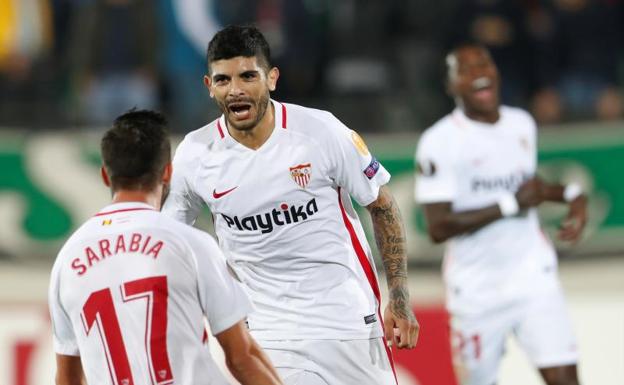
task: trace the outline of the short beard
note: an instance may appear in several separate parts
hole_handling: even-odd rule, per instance
[[[263,118],[266,113],[267,109],[269,105],[269,101],[270,97],[268,92],[261,96],[257,104],[257,115],[255,120],[249,123],[243,124],[242,125],[236,124],[229,120],[229,118],[227,122],[229,126],[239,131],[250,131],[254,129],[259,123]],[[227,115],[229,115],[229,110],[224,102],[221,108],[223,112]]]

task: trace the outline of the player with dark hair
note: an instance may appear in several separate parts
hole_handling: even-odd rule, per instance
[[[279,70],[271,65],[269,45],[255,27],[229,26],[215,35],[208,47],[208,71],[203,81],[223,113],[220,118],[187,135],[176,151],[171,192],[162,210],[185,223],[193,223],[205,204],[213,214],[217,236],[232,269],[245,287],[256,307],[247,319],[250,331],[265,350],[287,384],[312,385],[358,384],[365,385],[396,384],[389,347],[383,337],[400,348],[411,348],[416,344],[418,325],[410,306],[407,283],[405,234],[398,208],[386,184],[391,176],[369,151],[361,138],[328,112],[272,100],[269,93],[276,88]],[[380,308],[381,300],[371,251],[350,196],[370,212],[388,283],[389,300],[382,319]]]
[[[234,26],[230,26],[225,28],[222,32],[216,35],[209,45],[207,52],[207,62],[208,72],[212,73],[211,67],[212,63],[221,60],[225,60],[240,56],[243,57],[256,57],[259,65],[268,71],[272,68],[270,46],[260,31],[254,27]]]
[[[131,111],[119,117],[102,139],[101,148],[103,161],[102,178],[113,194],[112,203],[82,225],[70,238],[59,253],[52,271],[49,294],[49,301],[57,363],[56,385],[65,385],[92,384],[146,385],[151,384],[227,384],[204,343],[204,317],[208,320],[211,330],[224,350],[229,369],[242,384],[281,384],[275,369],[245,328],[244,319],[251,310],[251,303],[237,282],[230,276],[219,248],[210,236],[176,221],[158,212],[172,175],[167,123],[163,115],[150,111]]]
[[[455,110],[426,131],[421,137],[416,153],[418,172],[416,187],[416,200],[423,205],[430,236],[435,243],[450,240],[445,253],[444,274],[447,291],[447,306],[452,316],[453,343],[457,354],[458,376],[462,384],[477,385],[492,385],[496,383],[497,372],[507,336],[513,333],[548,385],[578,385],[576,362],[578,358],[576,344],[557,272],[557,260],[553,245],[541,229],[536,208],[544,201],[567,203],[570,211],[561,226],[560,238],[570,241],[578,240],[587,221],[586,198],[578,184],[563,185],[547,183],[536,175],[537,159],[537,134],[535,121],[525,110],[499,105],[499,72],[486,48],[468,42],[453,49],[446,58],[448,90],[457,105]]]
[[[102,170],[109,178],[113,191],[121,188],[131,190],[151,190],[158,184],[160,175],[171,160],[171,149],[168,134],[167,122],[164,116],[156,112],[145,110],[135,111],[133,110],[117,118],[113,125],[113,129],[106,132],[101,141],[101,153],[104,166]]]

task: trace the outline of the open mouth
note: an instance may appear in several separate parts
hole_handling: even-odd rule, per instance
[[[250,103],[240,102],[236,102],[228,104],[228,108],[237,118],[244,119],[248,117],[252,106]]]
[[[486,89],[491,89],[493,85],[493,84],[492,80],[486,77],[479,77],[472,82],[472,87],[474,91],[480,91]]]
[[[479,77],[472,82],[472,86],[473,94],[476,98],[481,99],[488,99],[494,96],[494,86],[493,82],[490,78],[486,77]]]

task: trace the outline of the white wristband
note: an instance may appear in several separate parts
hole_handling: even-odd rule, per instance
[[[563,198],[566,202],[570,202],[574,200],[581,195],[582,195],[583,191],[580,185],[576,183],[571,183],[567,185],[566,184],[563,194]]]
[[[497,203],[502,214],[505,217],[515,216],[519,211],[519,205],[514,195],[510,193],[505,193],[497,202]]]

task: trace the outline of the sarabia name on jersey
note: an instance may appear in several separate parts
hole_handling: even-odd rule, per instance
[[[84,258],[74,258],[71,263],[71,268],[80,276],[84,275],[94,264],[121,253],[136,253],[156,259],[164,246],[164,242],[154,238],[150,235],[139,233],[134,233],[130,234],[121,234],[104,238],[94,242],[92,246],[87,246],[84,250]]]

